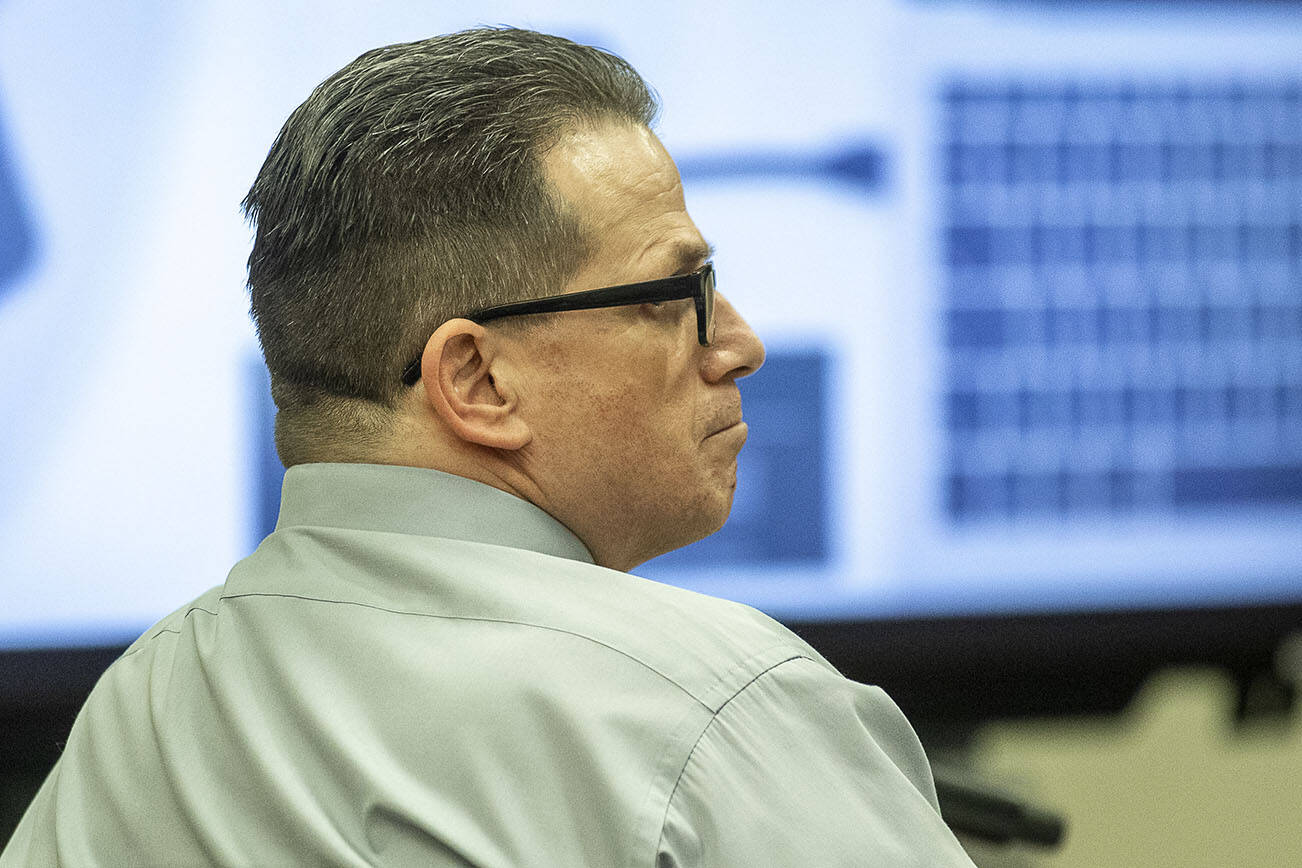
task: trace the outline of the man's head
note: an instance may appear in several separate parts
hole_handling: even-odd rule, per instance
[[[677,168],[649,128],[655,106],[644,83],[621,60],[564,40],[520,31],[473,31],[369,53],[322,85],[288,122],[246,204],[260,224],[250,270],[254,307],[280,411],[276,435],[283,460],[351,460],[431,466],[486,482],[529,499],[572,529],[603,564],[624,569],[713,532],[726,520],[735,484],[735,459],[746,434],[735,381],[763,363],[763,346],[723,298],[717,300],[715,339],[701,346],[691,299],[476,323],[463,317],[493,304],[667,277],[701,268],[711,252],[685,209]],[[403,384],[402,371],[411,358],[420,358],[415,385]],[[321,139],[338,142],[333,151],[321,151]]]
[[[576,215],[553,195],[541,173],[541,156],[567,130],[576,124],[608,120],[647,126],[658,108],[644,81],[624,61],[600,50],[530,31],[480,29],[369,51],[323,82],[286,121],[243,205],[258,229],[248,268],[253,310],[278,405],[277,444],[286,465],[315,460],[359,460],[374,441],[403,389],[396,374],[441,322],[479,307],[551,292],[575,273],[589,252]]]

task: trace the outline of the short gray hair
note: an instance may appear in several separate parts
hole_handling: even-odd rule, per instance
[[[278,408],[276,444],[286,466],[308,460],[350,460],[350,456],[322,444],[350,441],[361,448],[402,391],[400,372],[441,322],[481,307],[559,291],[589,255],[584,228],[544,181],[540,156],[570,128],[606,120],[651,126],[658,111],[657,98],[636,71],[615,55],[558,37],[512,28],[481,28],[368,51],[323,82],[287,119],[242,206],[257,230],[248,270],[253,313]]]

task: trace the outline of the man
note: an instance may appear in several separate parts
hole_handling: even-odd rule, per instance
[[[736,381],[762,365],[762,344],[714,286],[709,247],[687,213],[675,164],[649,128],[656,108],[644,82],[619,58],[554,37],[518,30],[477,30],[369,52],[322,84],[286,123],[245,203],[258,228],[249,268],[253,305],[278,407],[276,442],[287,469],[278,529],[216,589],[156,625],[107,671],[78,718],[63,754],[0,860],[7,864],[634,866],[970,865],[939,817],[928,764],[909,725],[881,691],[848,682],[798,638],[752,609],[632,577],[627,569],[716,531],[728,517],[745,430]]]

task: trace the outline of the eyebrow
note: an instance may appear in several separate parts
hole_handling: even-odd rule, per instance
[[[703,263],[713,258],[715,251],[714,245],[708,243],[676,242],[673,244],[672,255],[676,268],[674,273],[686,273],[696,270]]]

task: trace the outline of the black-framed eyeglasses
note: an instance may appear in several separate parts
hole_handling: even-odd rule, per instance
[[[694,300],[697,322],[698,340],[701,346],[708,346],[714,338],[714,313],[715,273],[712,263],[707,262],[701,269],[691,273],[653,280],[545,297],[490,307],[469,315],[465,318],[480,324],[505,317],[601,308],[690,298]],[[402,371],[402,382],[409,387],[421,378],[421,356],[417,356]]]

